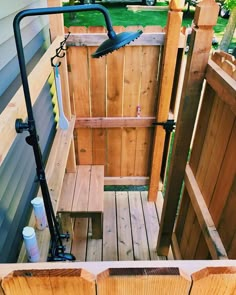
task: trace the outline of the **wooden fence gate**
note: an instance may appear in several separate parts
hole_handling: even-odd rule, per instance
[[[105,166],[106,184],[142,185],[148,184],[152,166],[154,130],[152,123],[156,121],[158,116],[159,94],[161,90],[160,81],[163,74],[163,69],[167,65],[162,61],[165,60],[163,46],[166,35],[161,27],[159,26],[145,27],[144,32],[139,39],[118,51],[98,59],[92,59],[91,55],[106,36],[104,27],[69,27],[71,34],[67,41],[68,51],[68,63],[71,98],[76,116],[75,133],[76,159],[78,164],[101,164]],[[174,80],[174,73],[169,86],[169,99],[162,97],[162,101],[165,106],[165,120],[171,115],[170,106],[171,97],[173,97],[171,104],[174,110],[178,74]],[[175,50],[174,69],[177,74],[180,69],[184,44],[184,36],[178,32]],[[139,27],[115,27],[116,32],[135,30]],[[162,149],[160,149],[161,156],[160,167],[162,160]],[[180,54],[177,61],[178,49]]]

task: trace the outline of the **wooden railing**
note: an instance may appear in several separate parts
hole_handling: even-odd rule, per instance
[[[217,294],[235,294],[236,290],[236,265],[235,261],[229,261],[222,263],[215,261],[177,261],[139,262],[131,261],[127,269],[127,262],[117,262],[63,263],[21,264],[15,264],[1,265],[0,274],[0,294],[6,295],[19,294],[73,294],[77,293],[87,295],[99,295],[112,294],[116,295],[125,294],[134,294],[138,295],[151,294],[173,294],[177,295],[212,294],[213,291]]]

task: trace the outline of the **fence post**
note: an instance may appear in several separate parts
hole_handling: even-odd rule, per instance
[[[157,251],[159,255],[167,255],[168,253],[175,221],[176,214],[187,161],[192,135],[200,99],[201,91],[210,52],[213,34],[213,26],[216,24],[218,15],[219,7],[214,0],[204,0],[197,5],[194,18],[194,22],[195,26],[192,31],[190,44],[190,48],[188,56],[181,99],[179,112],[177,120],[177,124],[169,174],[164,201],[161,220],[160,229],[157,245]]]
[[[168,16],[164,48],[160,82],[157,112],[156,118],[157,122],[164,122],[168,120],[174,78],[178,49],[179,40],[180,36],[182,20],[183,13],[181,11],[184,5],[184,0],[172,0],[170,3],[170,11],[168,12]],[[156,126],[154,136],[154,140],[151,170],[149,189],[148,200],[151,201],[156,201],[159,184],[161,169],[164,146],[165,140],[165,131],[162,126]]]
[[[71,106],[70,102],[69,83],[68,79],[67,62],[66,57],[65,57],[60,60],[61,61],[61,65],[59,69],[60,71],[63,102],[64,111],[66,116],[70,121],[71,117]],[[49,18],[50,27],[51,41],[52,41],[59,35],[64,36],[65,32],[64,31],[64,27],[63,14],[57,14],[53,15],[50,15]],[[72,140],[68,157],[67,168],[67,172],[75,172],[76,170],[75,152],[74,145],[74,141]],[[48,0],[48,7],[62,6],[62,0]]]

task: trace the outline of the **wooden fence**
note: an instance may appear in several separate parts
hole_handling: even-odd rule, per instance
[[[128,268],[121,264],[117,267],[112,267],[112,262],[107,270],[108,263],[99,265],[99,263],[92,263],[84,269],[81,267],[80,263],[52,263],[42,264],[35,267],[31,264],[17,265],[3,265],[0,272],[0,278],[2,281],[0,287],[0,294],[6,295],[35,294],[43,294],[47,295],[54,294],[74,294],[76,293],[89,295],[122,294],[133,294],[140,295],[151,294],[155,295],[160,294],[173,294],[177,295],[192,294],[217,294],[235,294],[236,290],[236,270],[235,263],[229,262],[224,266],[204,267],[204,262],[188,262],[188,266],[183,268],[177,266],[179,264],[173,261],[169,265],[163,266],[140,266],[139,262]]]
[[[122,49],[99,59],[93,59],[89,56],[96,50],[98,44],[106,38],[105,29],[101,27],[69,27],[71,34],[67,42],[70,88],[71,98],[74,102],[74,112],[77,118],[75,128],[75,141],[77,164],[105,164],[105,175],[120,178],[112,184],[146,184],[151,172],[151,164],[153,148],[154,129],[152,123],[156,120],[158,100],[158,95],[163,55],[163,46],[166,35],[160,27],[144,27],[141,37]],[[177,52],[179,47],[182,53],[184,44],[184,35],[178,35]],[[115,32],[129,31],[139,29],[138,27],[115,27]],[[180,53],[175,71],[179,71],[182,55]],[[173,93],[177,90],[173,86]],[[126,176],[130,179],[125,182]],[[175,79],[178,79],[178,74]]]
[[[206,83],[201,106],[195,138],[192,148],[191,158],[185,172],[185,187],[180,208],[174,236],[179,245],[179,255],[184,259],[206,259],[210,258],[221,259],[229,258],[236,259],[236,220],[235,215],[236,193],[236,100],[236,72],[235,70],[236,62],[232,56],[221,52],[216,52],[208,63],[205,77]]]

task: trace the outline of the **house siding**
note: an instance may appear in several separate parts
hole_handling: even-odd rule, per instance
[[[26,132],[22,134],[18,134],[8,153],[8,154],[0,168],[0,263],[12,262],[16,262],[17,258],[22,242],[22,228],[27,225],[32,208],[30,201],[35,197],[38,187],[38,183],[36,180],[36,168],[33,153],[33,149],[26,143],[25,139],[28,134]],[[14,1],[9,2],[5,1],[3,5],[1,3],[0,22],[1,27],[0,38],[0,51],[1,55],[0,66],[0,113],[10,101],[16,91],[21,85],[18,62],[15,46],[12,26],[12,22],[16,13],[21,10],[30,8],[47,6],[47,0],[41,0],[33,1],[28,0],[18,1]],[[21,30],[24,47],[24,52],[27,65],[27,71],[30,72],[46,50],[49,44],[49,25],[47,16],[29,17],[22,20]],[[55,134],[55,121],[50,91],[50,85],[46,83],[35,103],[33,109],[44,161],[45,163]],[[13,125],[16,122],[8,122]]]

